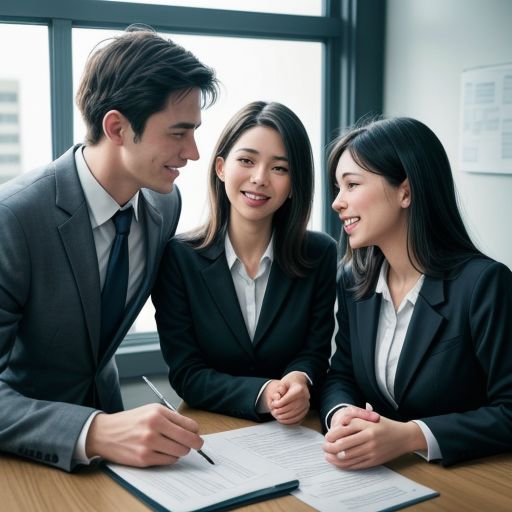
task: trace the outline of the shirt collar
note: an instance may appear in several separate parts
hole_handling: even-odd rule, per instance
[[[121,209],[118,203],[114,200],[95,178],[88,166],[83,155],[83,150],[85,146],[81,146],[75,152],[75,161],[79,178],[89,210],[91,220],[91,224],[93,229],[105,223],[120,209],[124,210],[132,205],[134,212],[134,220],[138,222],[138,210],[139,190]]]
[[[225,252],[228,265],[229,269],[231,270],[236,262],[240,261],[234,249],[230,240],[228,233],[226,229],[225,244]],[[273,262],[273,244],[274,236],[273,234],[266,249],[264,253],[260,259],[260,264],[267,259],[271,262]]]
[[[384,261],[381,267],[377,284],[375,290],[376,293],[381,293],[384,300],[392,302],[391,296],[387,282],[387,276],[389,265],[387,261]],[[421,274],[413,288],[407,294],[404,299],[410,302],[414,306],[415,304],[425,278],[424,274]]]

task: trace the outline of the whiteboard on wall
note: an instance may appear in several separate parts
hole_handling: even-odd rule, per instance
[[[462,74],[459,158],[459,167],[462,171],[488,173],[512,173],[512,63],[499,65],[482,67],[464,70]]]

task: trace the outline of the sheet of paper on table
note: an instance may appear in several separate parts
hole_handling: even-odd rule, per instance
[[[336,468],[325,461],[322,449],[323,435],[309,428],[284,426],[276,422],[264,424],[215,434],[248,451],[252,452],[284,469],[293,471],[300,482],[299,490],[292,492],[295,496],[321,512],[341,512],[345,511],[372,512],[397,509],[437,496],[438,493],[403,476],[383,466],[366,470],[346,471]]]
[[[205,443],[203,449],[215,462],[214,467],[193,451],[174,465],[141,469],[112,464],[106,465],[111,475],[119,482],[156,509],[183,512],[226,507],[245,504],[255,499],[271,498],[291,490],[296,497],[321,512],[375,512],[398,509],[438,495],[435,491],[419,484],[383,466],[366,470],[346,471],[336,468],[325,461],[322,449],[323,436],[314,430],[300,426],[294,427],[286,426],[273,422],[203,436]],[[300,488],[294,491],[299,480]]]
[[[215,461],[215,465],[210,464],[196,452],[192,451],[173,465],[145,468],[134,468],[110,463],[105,466],[110,476],[142,500],[157,510],[168,510],[174,512],[186,512],[202,510],[221,510],[244,504],[287,494],[298,486],[294,471],[283,468],[242,448],[219,435],[205,436],[208,440],[202,449]]]

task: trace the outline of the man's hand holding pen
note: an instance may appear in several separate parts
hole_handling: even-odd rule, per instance
[[[198,434],[198,424],[193,420],[159,404],[149,404],[138,408],[113,414],[100,413],[92,421],[86,440],[86,453],[88,457],[99,456],[106,460],[130,466],[143,467],[157,465],[166,465],[175,463],[192,449],[199,450],[204,442]]]

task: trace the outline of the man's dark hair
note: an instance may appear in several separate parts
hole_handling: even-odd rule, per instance
[[[135,134],[135,141],[141,137],[147,120],[151,115],[164,109],[171,93],[185,93],[194,88],[200,89],[202,97],[202,107],[214,104],[218,94],[218,84],[214,70],[204,65],[191,53],[169,39],[165,39],[154,32],[147,30],[138,30],[123,33],[92,53],[87,62],[77,94],[76,101],[87,126],[86,141],[91,144],[97,144],[103,135],[102,123],[105,114],[111,110],[118,110],[128,119]]]

